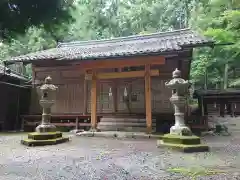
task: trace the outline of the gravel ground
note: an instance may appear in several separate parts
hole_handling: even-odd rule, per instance
[[[143,140],[125,139],[111,139],[92,137],[73,137],[69,143],[52,146],[38,147],[27,147],[20,145],[20,139],[23,138],[22,135],[0,135],[0,180],[168,180],[181,179],[185,180],[193,178],[183,176],[174,172],[176,170],[169,172],[173,168],[179,168],[186,169],[193,168],[197,169],[202,168],[223,172],[225,173],[212,176],[199,177],[198,179],[210,179],[227,180],[240,179],[240,153],[240,135],[235,135],[231,137],[206,137],[205,141],[210,144],[211,152],[205,153],[199,153],[185,154],[165,150],[167,149],[156,148],[156,140],[148,139]]]

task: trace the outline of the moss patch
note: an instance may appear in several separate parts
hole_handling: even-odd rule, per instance
[[[62,137],[62,133],[60,132],[51,132],[41,133],[36,132],[32,133],[29,133],[28,136],[29,139],[38,140],[47,140],[60,138]]]
[[[195,179],[199,176],[207,176],[214,175],[222,173],[224,173],[223,171],[211,169],[207,169],[202,167],[197,167],[187,168],[179,167],[177,168],[171,168],[167,169],[168,172],[175,173],[180,173],[180,174],[185,176],[189,176],[192,178],[190,179]]]
[[[162,140],[165,142],[163,143],[181,144],[186,145],[196,145],[201,143],[200,138],[196,136],[180,136],[169,134],[164,134],[166,135],[162,136]]]
[[[207,145],[201,144],[191,145],[177,144],[167,143],[163,142],[161,145],[161,146],[169,148],[175,150],[187,153],[198,152],[205,152],[209,151],[209,147]]]
[[[21,144],[28,146],[38,146],[53,145],[63,143],[69,141],[69,138],[65,137],[62,137],[54,139],[42,140],[37,140],[29,139],[21,140]]]

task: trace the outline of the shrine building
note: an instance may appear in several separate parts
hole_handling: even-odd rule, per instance
[[[169,32],[163,32],[144,35],[138,35],[101,40],[78,41],[59,43],[58,47],[7,59],[5,63],[8,67],[12,64],[20,64],[24,66],[31,63],[32,69],[32,79],[33,85],[31,99],[31,103],[28,114],[22,115],[25,119],[31,117],[39,122],[40,120],[41,110],[36,93],[36,86],[42,83],[46,76],[51,76],[54,84],[58,86],[57,99],[52,111],[53,122],[57,125],[64,124],[67,126],[88,126],[102,130],[123,130],[130,129],[134,131],[146,131],[149,133],[156,131],[160,123],[165,120],[169,121],[174,119],[173,112],[173,108],[169,100],[171,94],[171,90],[165,87],[165,82],[172,78],[172,73],[177,67],[182,73],[182,78],[189,79],[192,56],[194,48],[204,46],[213,46],[214,42],[199,34],[189,29],[182,29]],[[36,126],[36,122],[31,122]]]

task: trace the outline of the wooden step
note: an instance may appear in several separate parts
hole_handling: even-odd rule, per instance
[[[117,123],[107,122],[103,122],[101,123],[102,122],[98,123],[98,126],[117,126],[121,127],[119,126],[124,127],[146,127],[146,123],[141,123],[127,122],[121,122]],[[152,126],[156,127],[156,124],[152,124]]]
[[[99,123],[98,124],[98,129],[100,129],[102,131],[126,131],[141,132],[145,132],[146,130],[146,120],[145,118],[127,117],[102,117]],[[152,122],[153,131],[157,130],[156,129],[156,119],[153,119]]]
[[[108,117],[105,117],[101,118],[100,122],[104,121],[105,122],[135,122],[139,123],[143,122],[141,123],[146,123],[146,119],[144,118],[118,118],[120,117],[115,118],[111,117],[112,118]],[[156,123],[156,119],[152,119],[152,122],[155,123]]]

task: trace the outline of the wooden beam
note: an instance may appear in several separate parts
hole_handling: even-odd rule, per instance
[[[165,64],[165,57],[161,56],[150,56],[146,57],[130,58],[126,59],[110,60],[94,60],[84,61],[80,62],[77,66],[81,69],[97,69],[101,68],[105,69],[110,68],[119,68],[135,66],[145,66],[146,64],[150,64],[161,65]]]
[[[125,78],[129,78],[144,77],[145,75],[145,71],[132,71],[128,72],[121,72],[105,73],[100,73],[96,74],[97,79],[103,80],[106,79],[112,79]],[[150,70],[149,72],[150,76],[159,76],[159,70]],[[86,74],[85,79],[90,80],[92,79],[92,74]]]
[[[152,129],[152,115],[151,98],[151,74],[150,65],[146,65],[145,68],[145,99],[146,115],[146,119],[147,133],[151,133]]]
[[[93,76],[91,82],[91,127],[92,129],[96,129],[97,121],[97,83],[96,74],[94,70],[93,72]]]

